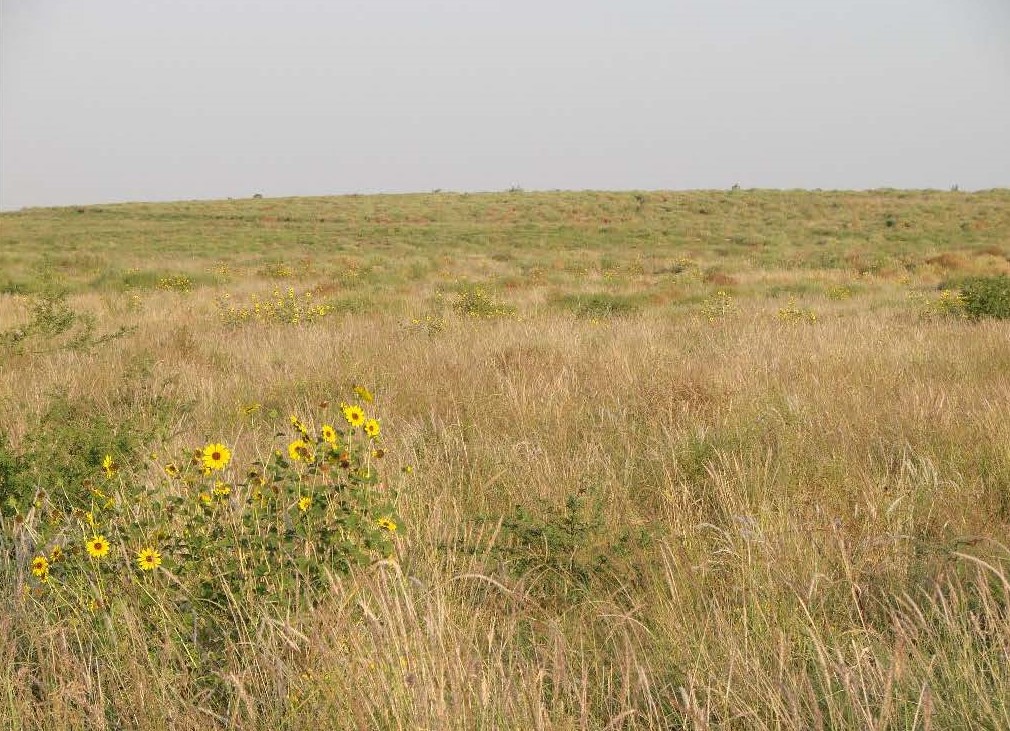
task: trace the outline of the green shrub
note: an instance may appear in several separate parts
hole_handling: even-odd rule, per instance
[[[132,329],[122,326],[113,332],[99,335],[96,330],[94,317],[89,313],[77,312],[67,301],[67,293],[63,290],[48,290],[40,294],[27,297],[28,322],[0,332],[0,354],[4,351],[15,353],[47,353],[62,350],[88,351],[99,345],[127,334]]]
[[[451,302],[452,309],[459,315],[476,319],[488,319],[514,317],[516,313],[516,307],[501,302],[479,285],[464,285],[459,288]]]
[[[628,588],[640,579],[639,568],[643,563],[635,560],[650,544],[649,535],[642,529],[616,528],[607,524],[602,515],[602,501],[596,500],[591,506],[582,491],[568,495],[563,507],[545,505],[537,516],[521,506],[516,506],[512,513],[502,518],[500,535],[490,551],[508,573],[529,582],[528,591],[543,601],[567,603],[595,592],[609,594]]]
[[[593,294],[567,295],[557,300],[561,306],[572,311],[577,317],[596,319],[631,315],[639,311],[642,305],[642,300],[639,296],[602,293],[591,293]]]
[[[965,280],[962,286],[960,295],[965,311],[970,318],[977,319],[988,317],[1003,319],[1010,318],[1010,278],[1006,275],[984,277],[975,277]]]

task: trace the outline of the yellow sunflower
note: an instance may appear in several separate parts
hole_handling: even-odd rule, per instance
[[[229,462],[231,458],[231,452],[224,444],[216,443],[205,445],[202,454],[202,460],[205,470],[222,470]]]
[[[298,500],[298,506],[299,510],[306,513],[311,506],[313,502],[311,496],[304,496]]]
[[[363,400],[369,403],[373,402],[374,398],[373,394],[365,387],[360,385],[355,385],[354,390],[355,394],[359,396]]]
[[[88,539],[85,544],[86,549],[89,555],[93,558],[99,559],[104,557],[109,553],[110,545],[108,541],[104,535],[95,535]]]
[[[150,547],[140,550],[137,554],[137,563],[140,569],[150,571],[155,569],[161,565],[162,561],[161,554],[156,550]]]
[[[102,463],[102,467],[107,478],[113,477],[118,471],[118,466],[110,455],[106,454],[103,459]]]
[[[379,422],[375,419],[369,419],[364,422],[364,431],[368,436],[373,438],[379,436],[381,430]]]
[[[179,473],[179,468],[174,464],[170,463],[164,467],[164,471],[167,476],[173,478],[178,477]]]
[[[49,571],[49,560],[43,555],[38,555],[33,560],[31,564],[31,570],[34,575],[40,579],[45,577]]]
[[[305,441],[301,439],[298,439],[291,442],[288,446],[288,453],[290,458],[295,461],[311,461],[312,457],[308,446]]]
[[[198,497],[201,502],[205,505],[210,506],[213,502],[213,495],[209,492],[201,492]]]
[[[355,405],[350,405],[343,408],[343,414],[348,424],[354,427],[360,427],[365,421],[365,413],[361,408]]]
[[[216,482],[213,491],[214,495],[221,496],[225,496],[229,495],[231,491],[231,487],[226,483],[220,480]]]
[[[337,444],[337,437],[335,429],[330,424],[323,424],[321,428],[321,435],[324,441],[332,445]]]
[[[59,544],[57,544],[52,547],[50,554],[50,558],[51,562],[57,562],[62,558],[63,554],[63,547]]]
[[[378,520],[377,523],[380,528],[388,532],[392,533],[396,532],[398,526],[391,518],[387,517],[383,517]]]

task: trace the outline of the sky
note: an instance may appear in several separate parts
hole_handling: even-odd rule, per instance
[[[647,189],[770,188],[866,189],[883,187],[975,190],[1010,186],[1010,0],[98,0],[0,0],[0,208],[136,201],[445,190]]]

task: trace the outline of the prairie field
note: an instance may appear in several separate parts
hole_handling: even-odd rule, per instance
[[[1007,729],[1010,718],[1010,320],[972,314],[971,282],[1010,275],[1010,191],[738,191],[444,193],[107,205],[0,213],[0,717],[11,729],[874,729]]]

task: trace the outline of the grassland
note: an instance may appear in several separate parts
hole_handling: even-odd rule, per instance
[[[119,205],[27,210],[0,215],[0,499],[3,503],[0,618],[0,714],[11,728],[165,729],[1010,729],[1010,328],[1009,321],[960,317],[955,294],[967,276],[1010,273],[1010,192],[735,192],[443,194]],[[394,547],[314,585],[280,571],[246,580],[209,549],[185,571],[168,546],[191,527],[177,516],[198,509],[194,485],[165,477],[166,462],[218,441],[232,450],[233,493],[199,516],[201,531],[240,524],[252,508],[248,468],[290,442],[288,414],[297,414],[314,434],[339,402],[355,400],[355,384],[375,393],[363,407],[382,424],[378,488],[395,497]],[[32,577],[30,561],[59,543],[80,572]],[[153,572],[137,571],[131,558],[140,538],[162,549],[166,564]],[[79,543],[102,530],[113,546],[102,561],[84,556]],[[99,525],[79,518],[90,507]],[[117,464],[103,475],[105,453]]]

